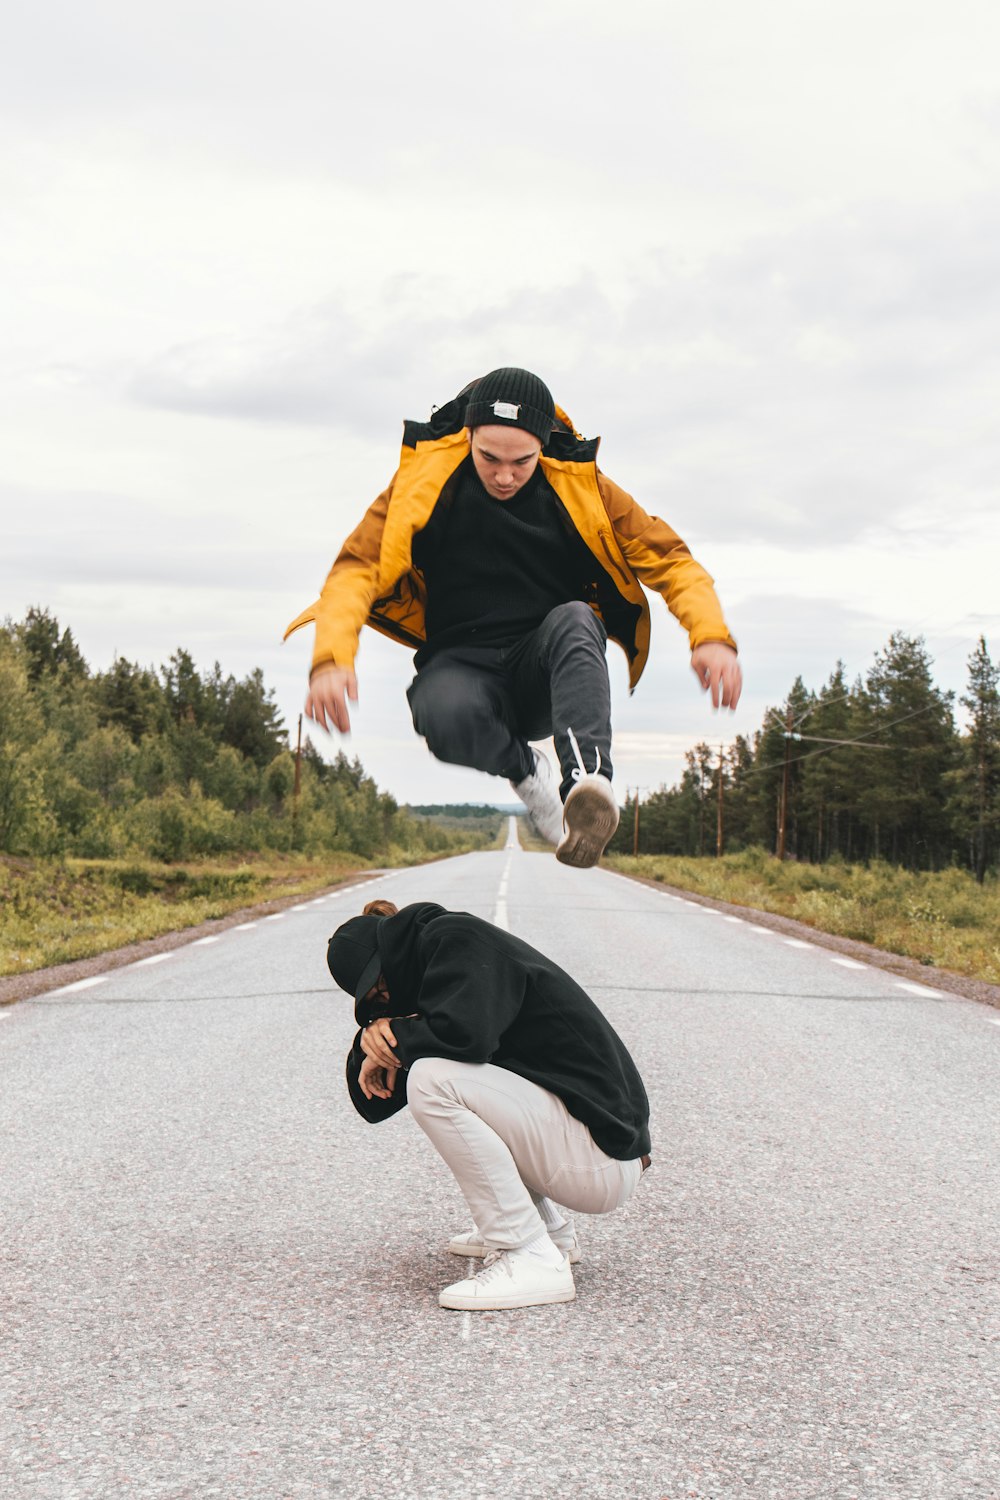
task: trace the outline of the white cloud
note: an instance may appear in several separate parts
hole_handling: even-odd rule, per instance
[[[314,596],[341,539],[395,468],[401,422],[450,397],[471,375],[502,362],[539,368],[583,430],[603,433],[602,462],[613,476],[674,525],[715,575],[745,655],[748,695],[733,719],[708,716],[687,667],[682,634],[657,611],[654,659],[634,699],[613,665],[622,759],[644,783],[677,774],[685,742],[751,729],[799,674],[816,687],[841,655],[860,672],[893,628],[925,633],[949,686],[959,684],[977,630],[995,631],[1000,313],[995,267],[1000,132],[993,4],[958,0],[947,8],[783,0],[698,6],[637,0],[609,20],[597,1],[538,0],[527,47],[497,46],[497,17],[446,1],[419,19],[395,3],[359,10],[348,38],[336,8],[300,0],[285,5],[97,2],[84,10],[44,0],[13,17],[0,62],[0,186],[6,209],[0,268],[4,418],[0,587],[5,612],[47,602],[101,666],[112,652],[162,662],[179,643],[239,674],[261,663],[294,720],[309,643],[277,644],[285,621]],[[453,776],[414,746],[405,707],[406,652],[365,639],[364,705],[352,747],[385,785],[441,801]]]

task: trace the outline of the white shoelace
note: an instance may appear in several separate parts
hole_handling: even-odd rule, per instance
[[[482,1283],[495,1278],[495,1273],[505,1272],[509,1277],[513,1278],[513,1270],[508,1253],[500,1250],[492,1250],[487,1253],[482,1267],[475,1275],[473,1279]]]
[[[572,728],[568,726],[567,733],[578,764],[571,772],[571,780],[576,781],[591,774],[596,775],[600,772],[601,764],[601,755],[599,747],[595,747],[597,762],[593,774],[587,771],[576,736]]]

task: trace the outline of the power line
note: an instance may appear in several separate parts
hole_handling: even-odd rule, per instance
[[[898,724],[905,724],[908,718],[919,718],[923,714],[928,714],[939,706],[935,703],[928,703],[927,708],[916,708],[907,714],[902,714],[897,718],[891,718],[888,724],[881,724],[870,733],[882,733]],[[865,745],[868,735],[858,735],[857,739],[835,739],[830,745],[863,745],[870,750],[892,750],[895,745]],[[833,750],[808,750],[788,760],[789,765],[798,765],[799,760],[810,760],[818,754],[831,754]],[[785,764],[786,760],[773,760],[769,765],[751,765],[751,771],[772,771]],[[815,737],[810,735],[794,735],[786,729],[786,739],[809,739]]]

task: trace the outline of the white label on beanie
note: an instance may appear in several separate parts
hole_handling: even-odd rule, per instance
[[[498,400],[493,403],[493,410],[496,416],[510,420],[516,420],[519,413],[519,404],[514,404]]]

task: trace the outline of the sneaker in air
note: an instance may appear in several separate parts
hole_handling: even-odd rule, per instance
[[[540,835],[550,843],[558,845],[563,835],[563,806],[550,762],[541,752],[533,748],[532,752],[535,763],[535,771],[520,782],[510,784],[517,795],[524,804]]]
[[[446,1287],[439,1295],[439,1306],[459,1310],[493,1310],[524,1307],[571,1301],[575,1298],[575,1286],[568,1259],[564,1257],[561,1264],[555,1267],[547,1265],[532,1255],[515,1251],[492,1251],[487,1256],[482,1268],[469,1278]]]
[[[597,864],[619,824],[619,808],[610,781],[600,773],[589,773],[580,777],[567,796],[563,811],[565,833],[556,850],[556,858],[564,864],[578,868],[588,868]]]

